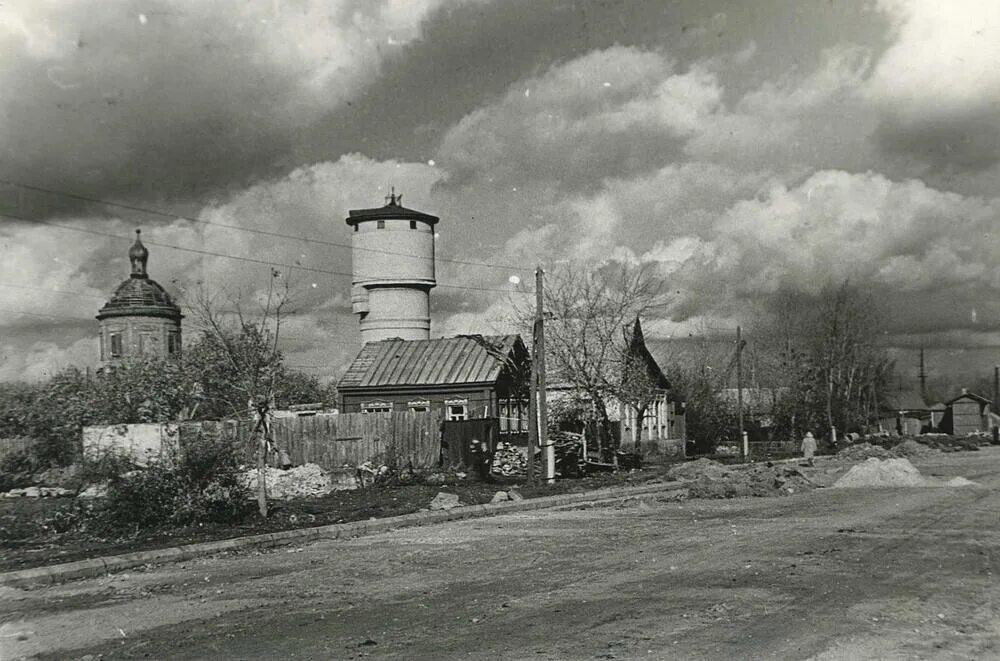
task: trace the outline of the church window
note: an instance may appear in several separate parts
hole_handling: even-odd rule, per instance
[[[109,338],[110,342],[110,353],[112,358],[122,357],[123,353],[122,334],[117,332],[115,333],[111,333]]]

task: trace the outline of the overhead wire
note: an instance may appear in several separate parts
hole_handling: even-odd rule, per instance
[[[265,260],[195,248],[185,247],[152,240],[144,239],[144,243],[154,246],[208,256],[218,257],[262,265],[270,267],[280,267],[296,270],[338,276],[353,277],[353,273],[287,263],[270,260]],[[124,240],[129,238],[104,231],[61,224],[39,219],[34,219],[7,213],[0,212],[0,217],[57,228],[65,230]],[[492,292],[511,294],[534,294],[532,290],[513,290],[490,287],[480,287],[442,283],[437,283],[436,287],[469,291]]]
[[[44,193],[105,206],[123,209],[198,224],[221,227],[227,229],[260,235],[363,251],[400,256],[416,259],[426,259],[472,266],[509,270],[518,270],[511,266],[478,261],[439,257],[428,257],[382,249],[364,247],[325,239],[306,237],[213,221],[194,216],[173,213],[157,209],[111,201],[4,179],[0,179],[0,184],[32,191]]]

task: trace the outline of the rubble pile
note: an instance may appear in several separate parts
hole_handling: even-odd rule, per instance
[[[270,467],[265,468],[265,481],[267,492],[270,498],[280,500],[323,496],[334,490],[334,485],[329,474],[322,470],[318,465],[309,463],[286,470]],[[256,496],[258,485],[258,469],[250,468],[243,471],[242,477],[252,496]]]
[[[757,464],[747,467],[728,467],[708,459],[701,459],[674,466],[668,473],[669,478],[687,482],[689,498],[727,498],[751,496],[765,497],[791,494],[812,489],[817,486],[800,472],[796,466],[788,464]]]
[[[518,447],[511,443],[501,442],[497,444],[493,457],[492,466],[492,472],[496,474],[507,476],[520,475],[524,475],[526,472],[527,463],[525,455]]]
[[[871,458],[884,459],[889,459],[897,456],[892,452],[880,446],[874,445],[867,443],[859,443],[848,446],[837,453],[837,458],[852,461],[859,461]]]
[[[853,467],[832,485],[836,488],[878,487],[955,487],[970,486],[976,484],[964,478],[958,477],[946,481],[924,476],[905,458],[894,458],[882,460],[875,458],[870,458],[864,462]]]
[[[916,458],[930,456],[939,454],[939,450],[911,439],[907,439],[892,448],[892,453],[898,457],[912,457]]]
[[[29,487],[13,489],[2,494],[6,498],[19,498],[26,497],[30,498],[53,497],[71,497],[75,496],[75,491],[61,487],[31,486]]]

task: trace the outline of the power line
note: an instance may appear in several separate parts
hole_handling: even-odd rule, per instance
[[[198,217],[172,213],[161,210],[115,202],[8,180],[0,179],[0,184],[9,186],[68,198],[167,218],[174,220],[180,219],[193,223],[220,227],[259,235],[358,250],[418,259],[434,260],[465,265],[508,270],[518,270],[508,265],[503,265],[477,261],[438,257],[438,258],[373,248],[357,247],[350,244],[322,239],[305,237],[212,221]]]
[[[107,297],[99,296],[85,292],[27,286],[10,283],[0,283],[0,287],[20,289],[27,290],[44,292],[72,296],[82,296],[102,300]]]
[[[278,266],[290,269],[336,276],[353,277],[351,273],[287,263],[263,260],[200,249],[184,247],[151,240],[144,240],[148,245],[209,256],[220,257],[272,267]],[[125,237],[98,230],[63,225],[49,221],[28,218],[6,213],[0,213],[0,217],[48,226],[55,228],[123,240],[129,240]],[[469,291],[509,293],[516,293],[509,290],[486,287],[479,287],[438,283],[437,287]],[[524,291],[526,295],[532,292]]]

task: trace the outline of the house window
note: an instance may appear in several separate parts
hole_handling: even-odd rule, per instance
[[[385,221],[383,220],[378,220],[377,223],[377,229],[384,229],[385,227]]]
[[[427,400],[415,400],[407,403],[408,409],[412,412],[427,412],[430,408],[430,402]]]
[[[173,332],[169,332],[167,337],[168,353],[170,355],[176,354],[180,352],[180,337],[178,333]]]
[[[110,342],[110,354],[112,358],[122,357],[123,353],[122,333],[115,332],[110,334],[109,338]]]
[[[390,402],[364,402],[361,407],[361,413],[388,413],[393,411],[393,404]]]
[[[410,229],[413,230],[417,229],[417,222],[412,220],[410,222],[409,220]]]
[[[356,223],[353,227],[353,231],[356,232],[360,231],[359,230],[359,225],[357,224]]]
[[[468,419],[468,404],[467,400],[450,400],[446,402],[446,420],[451,421],[460,421]]]

